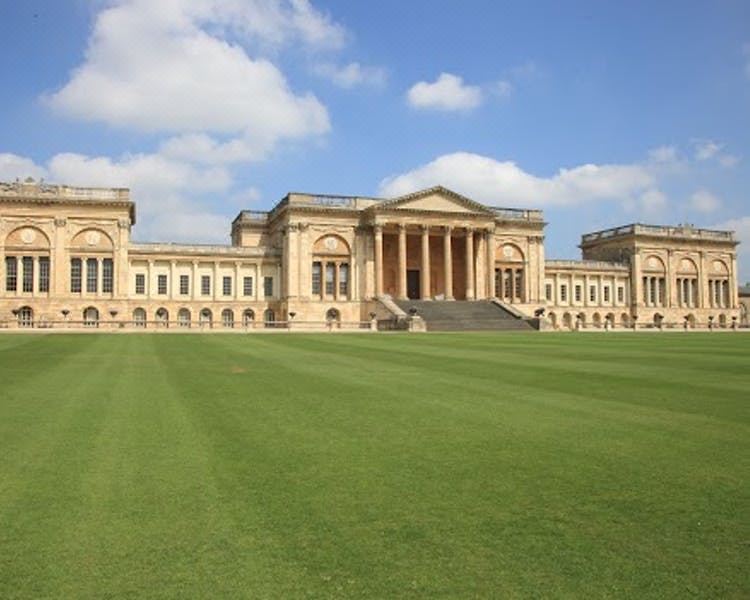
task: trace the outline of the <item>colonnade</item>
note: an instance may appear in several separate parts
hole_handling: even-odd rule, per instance
[[[643,278],[644,300],[644,304],[647,306],[656,306],[658,307],[666,305],[666,280],[664,277],[648,276]]]

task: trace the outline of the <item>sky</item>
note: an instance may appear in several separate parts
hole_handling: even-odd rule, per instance
[[[352,2],[348,0],[0,0],[0,73],[0,182],[29,176],[58,184],[130,188],[137,207],[136,241],[228,242],[231,219],[242,209],[266,210],[290,192],[392,197],[440,184],[487,205],[544,209],[548,258],[578,258],[581,233],[634,222],[734,229],[740,240],[740,280],[750,281],[750,7],[747,1],[514,2],[455,0]]]

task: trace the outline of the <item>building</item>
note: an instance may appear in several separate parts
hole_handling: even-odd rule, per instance
[[[130,241],[137,212],[127,189],[82,188],[50,185],[30,180],[0,184],[0,322],[10,327],[195,328],[247,328],[259,325],[306,327],[367,327],[376,319],[381,326],[407,324],[408,303],[422,300],[460,307],[470,301],[493,302],[498,314],[531,317],[544,311],[539,325],[559,329],[585,328],[730,326],[740,316],[734,232],[634,224],[582,236],[583,261],[547,260],[544,249],[544,223],[542,211],[488,207],[440,186],[393,199],[290,193],[268,212],[242,211],[231,224],[231,245],[144,243]]]

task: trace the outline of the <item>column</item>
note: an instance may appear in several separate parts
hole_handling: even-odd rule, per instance
[[[708,281],[709,297],[709,303],[708,303],[710,307],[714,307],[715,299],[714,301],[715,297],[714,280],[709,279]]]
[[[153,260],[149,260],[147,264],[147,270],[146,293],[147,299],[152,299],[152,292],[153,284],[152,286],[153,268],[154,263]]]
[[[235,300],[239,300],[241,296],[241,293],[244,293],[244,287],[243,283],[241,281],[241,275],[240,270],[241,262],[235,262],[235,267],[234,271],[235,275],[234,288],[234,296]],[[242,286],[243,290],[241,291]]]
[[[645,305],[647,306],[651,306],[651,277],[646,277],[645,280]]]
[[[505,293],[506,287],[506,269],[504,268],[499,269],[500,281],[500,290],[496,290],[496,292],[500,299],[504,301],[507,300]]]
[[[399,299],[403,300],[407,299],[407,247],[406,226],[403,224],[398,224],[398,295]]]
[[[495,255],[494,230],[487,230],[486,234],[487,238],[486,250],[487,254],[488,275],[487,279],[489,294],[489,298],[491,299],[496,297],[495,280],[494,274],[495,268]]]
[[[339,301],[339,291],[340,271],[339,273],[340,267],[340,261],[335,261],[334,264],[334,292],[333,296],[334,300]]]
[[[33,256],[33,265],[32,288],[33,295],[37,295],[39,292],[39,280],[40,276],[39,261],[39,256]]]
[[[170,263],[169,279],[168,284],[168,289],[170,292],[170,299],[174,299],[179,297],[179,283],[177,280],[178,278],[176,274],[176,261],[173,259]],[[177,318],[175,314],[173,318]]]
[[[103,271],[102,267],[103,265],[103,261],[100,257],[96,259],[97,269],[97,288],[96,297],[102,297]]]
[[[192,300],[196,300],[199,298],[200,290],[199,285],[200,285],[198,273],[198,261],[192,261],[191,278],[191,288],[192,292],[191,297]]]
[[[661,278],[657,277],[654,277],[655,295],[655,305],[660,308],[661,305]]]
[[[694,283],[695,279],[690,278],[687,279],[688,303],[688,307],[693,308],[695,303],[694,302]]]
[[[555,306],[560,306],[560,288],[559,273],[554,273],[554,286],[553,301]]]
[[[584,276],[584,287],[583,300],[584,306],[589,306],[590,302],[590,277],[587,273]]]
[[[219,297],[220,288],[219,275],[218,263],[214,261],[213,265],[213,269],[212,280],[213,278],[212,286],[213,284],[212,291],[212,297],[213,301],[217,301]]]
[[[261,269],[260,264],[256,262],[254,265],[254,276],[253,297],[255,302],[259,301],[260,289],[262,284],[261,279]],[[260,317],[262,321],[262,314]]]
[[[466,282],[466,300],[474,300],[476,296],[474,286],[475,277],[474,272],[474,249],[473,238],[474,234],[472,228],[466,228],[465,260]],[[487,271],[491,270],[488,264]]]
[[[425,225],[422,226],[421,241],[421,299],[426,300],[430,299],[431,295],[430,290],[430,267],[429,244],[429,227]]]
[[[452,241],[451,237],[452,229],[449,225],[444,228],[443,240],[444,244],[444,274],[445,296],[445,300],[453,300],[454,298],[453,294],[452,261]]]
[[[378,224],[374,224],[374,248],[375,270],[375,296],[378,297],[382,295],[383,291],[383,240],[382,225]]]

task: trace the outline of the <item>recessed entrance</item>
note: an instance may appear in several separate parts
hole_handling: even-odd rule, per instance
[[[420,270],[407,270],[407,295],[409,299],[419,300],[421,296],[420,291]]]

